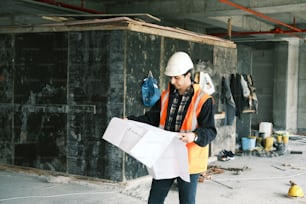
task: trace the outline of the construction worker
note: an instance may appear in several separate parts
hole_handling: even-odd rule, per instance
[[[193,83],[192,76],[193,63],[189,55],[184,52],[176,52],[169,58],[165,72],[165,75],[169,77],[169,84],[167,89],[163,91],[160,98],[151,109],[141,116],[129,116],[128,119],[147,123],[169,131],[179,132],[179,136],[181,141],[185,142],[188,151],[188,155],[190,182],[186,182],[179,177],[167,179],[153,179],[148,200],[148,204],[162,204],[175,180],[176,180],[179,193],[180,204],[194,204],[195,200],[198,181],[200,174],[207,169],[208,151],[208,144],[215,139],[217,133],[215,127],[213,105],[213,101],[212,97],[202,91],[198,85]]]

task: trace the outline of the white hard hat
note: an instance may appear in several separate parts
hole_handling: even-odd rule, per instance
[[[169,58],[165,72],[165,75],[170,76],[177,76],[185,74],[189,70],[193,68],[193,63],[190,57],[187,53],[180,51],[175,53]]]

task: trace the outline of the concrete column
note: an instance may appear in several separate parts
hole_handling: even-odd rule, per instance
[[[286,130],[291,132],[295,132],[297,131],[297,127],[298,105],[298,81],[299,59],[299,39],[296,39],[293,38],[285,40],[288,41],[288,62],[287,83],[287,91],[286,102],[287,100],[286,107]]]

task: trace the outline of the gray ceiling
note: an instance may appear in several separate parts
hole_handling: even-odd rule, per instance
[[[147,13],[157,17],[160,21],[148,18],[144,20],[163,25],[178,27],[194,31],[218,36],[239,42],[264,41],[273,41],[288,37],[293,38],[302,38],[306,37],[306,0],[210,0],[107,0],[2,0],[0,4],[0,29],[5,29],[6,26],[17,25],[32,25],[44,23],[51,23],[58,19],[49,20],[42,16],[59,16],[70,17],[69,20],[95,18],[104,18],[110,15],[131,14]]]

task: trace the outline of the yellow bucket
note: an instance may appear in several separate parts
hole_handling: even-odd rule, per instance
[[[288,144],[289,140],[289,136],[288,135],[284,135],[282,138],[283,142],[285,145]]]
[[[275,137],[266,137],[265,140],[265,150],[267,151],[271,151],[273,146],[274,138]]]
[[[276,139],[277,137],[277,143],[282,143],[283,141],[283,136],[281,135],[277,135]]]

